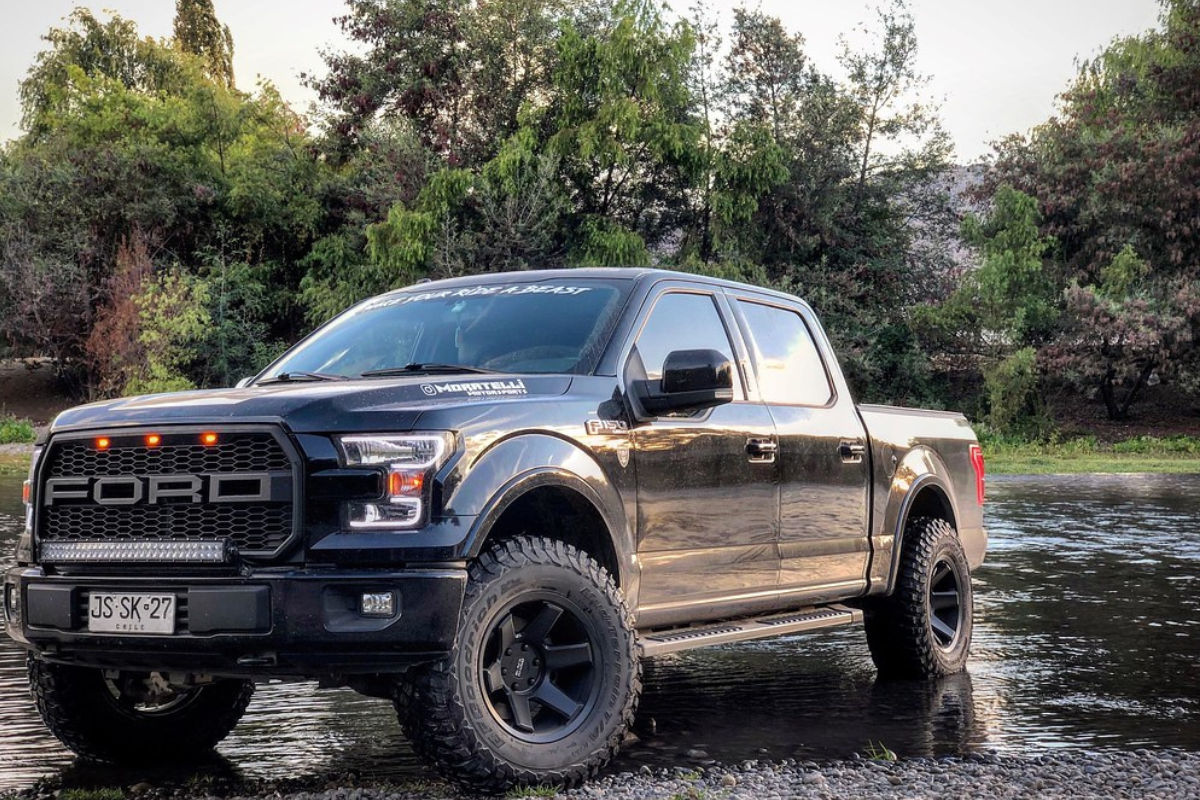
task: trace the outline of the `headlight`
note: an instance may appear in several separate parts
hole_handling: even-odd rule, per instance
[[[386,470],[384,498],[374,502],[351,502],[346,504],[346,523],[350,529],[376,529],[417,528],[427,519],[433,475],[445,464],[453,450],[455,438],[449,433],[402,435],[351,435],[339,437],[338,442],[344,465],[350,467],[376,466]]]
[[[22,497],[25,508],[25,533],[32,535],[33,509],[33,488],[37,467],[44,448],[39,446],[33,449],[28,476],[22,487]]]

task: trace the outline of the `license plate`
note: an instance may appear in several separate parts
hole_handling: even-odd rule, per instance
[[[89,597],[88,631],[96,633],[120,633],[144,635],[169,635],[175,632],[175,596],[170,594],[116,593],[92,592]]]

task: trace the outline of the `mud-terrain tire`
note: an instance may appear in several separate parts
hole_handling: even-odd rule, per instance
[[[973,608],[969,565],[955,529],[943,519],[919,518],[910,521],[906,528],[896,585],[892,595],[870,602],[864,609],[866,633],[871,655],[882,678],[929,679],[961,672],[965,667],[971,641]]]
[[[472,563],[457,636],[448,656],[433,664],[410,671],[400,683],[395,705],[403,730],[418,754],[450,779],[471,790],[499,794],[515,787],[541,785],[572,787],[595,775],[616,753],[633,718],[641,688],[641,668],[633,624],[617,586],[607,572],[587,554],[562,542],[540,537],[520,537],[497,544]]]
[[[136,703],[99,669],[53,664],[29,657],[27,663],[31,691],[42,719],[53,734],[67,747],[85,759],[122,764],[177,762],[201,759],[228,735],[243,715],[254,691],[253,682],[227,679],[195,687],[168,698],[157,708]]]

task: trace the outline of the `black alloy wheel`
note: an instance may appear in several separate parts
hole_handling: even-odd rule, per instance
[[[594,645],[597,635],[592,624],[561,598],[549,597],[524,601],[498,614],[483,654],[481,674],[491,712],[516,736],[528,742],[549,742],[566,735],[576,728],[594,701],[600,684],[595,679]]]
[[[929,621],[932,633],[938,644],[945,650],[953,650],[963,622],[963,607],[960,596],[960,579],[956,571],[956,564],[946,559],[941,559],[934,566],[929,595],[930,613]]]

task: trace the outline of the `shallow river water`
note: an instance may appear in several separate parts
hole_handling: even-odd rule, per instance
[[[990,478],[986,520],[991,539],[987,563],[975,574],[976,628],[970,671],[934,684],[876,682],[861,629],[855,628],[695,651],[649,661],[635,742],[626,747],[613,769],[764,758],[842,759],[880,742],[902,756],[957,754],[985,750],[1032,755],[1050,748],[1174,747],[1200,752],[1200,476],[1071,476]],[[390,704],[342,690],[318,691],[313,683],[261,686],[242,723],[219,749],[221,758],[204,769],[247,778],[282,778],[354,771],[367,778],[405,778],[425,775],[396,728]],[[44,730],[28,696],[21,651],[0,635],[0,792],[26,786],[40,776],[62,772],[66,782],[124,784],[165,777],[80,765]],[[21,524],[20,481],[0,478],[0,561],[8,558]]]

